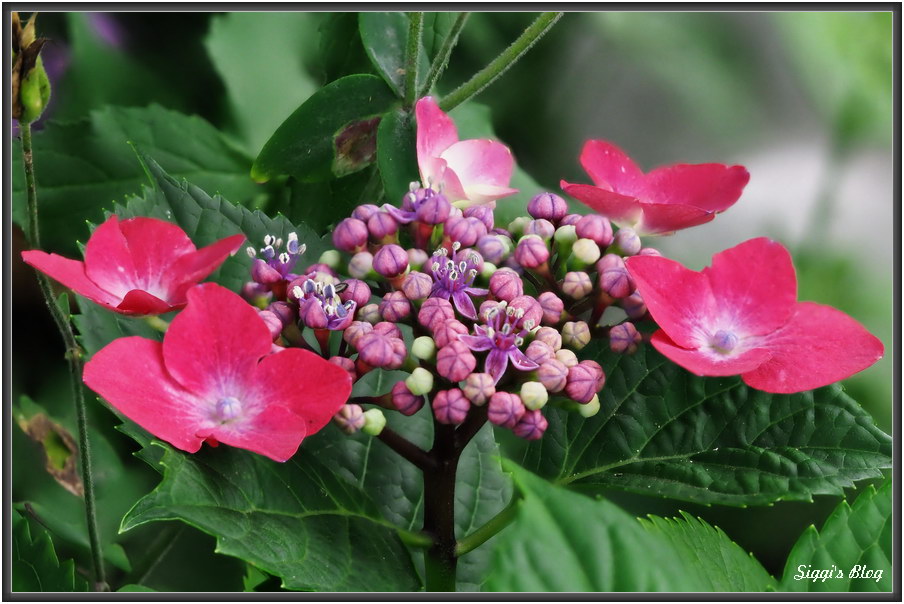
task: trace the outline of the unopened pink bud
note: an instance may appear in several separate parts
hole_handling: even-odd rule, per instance
[[[451,342],[459,342],[459,335],[468,335],[468,329],[464,324],[457,320],[446,320],[434,324],[432,331],[435,342],[438,347],[448,346]]]
[[[274,341],[279,338],[283,328],[283,323],[279,316],[268,310],[263,310],[259,312],[259,316],[265,323],[270,333],[271,339]]]
[[[597,392],[598,377],[591,367],[582,364],[578,364],[569,368],[567,382],[565,388],[566,394],[572,399],[580,403],[586,403],[590,401]]]
[[[488,299],[481,303],[478,310],[478,316],[481,320],[486,316],[487,312],[500,306],[498,301]]]
[[[251,275],[252,279],[257,283],[269,285],[281,281],[283,278],[279,271],[270,266],[263,260],[259,258],[255,258],[252,262]]]
[[[561,362],[567,367],[570,368],[578,364],[578,360],[576,355],[573,351],[566,348],[562,348],[556,352],[556,359]]]
[[[373,327],[370,323],[362,321],[352,321],[349,325],[343,332],[343,338],[345,341],[356,349],[358,348],[357,343],[359,338],[364,335],[373,331]]]
[[[389,237],[395,235],[398,230],[398,223],[388,212],[380,211],[371,215],[367,221],[367,228],[371,238],[377,241],[382,241]]]
[[[366,246],[368,238],[368,230],[367,226],[363,221],[356,218],[346,218],[338,223],[333,231],[332,237],[333,245],[340,250],[353,253],[360,251]]]
[[[634,354],[643,338],[636,328],[633,323],[626,322],[611,327],[609,332],[610,348],[614,353]]]
[[[568,368],[557,359],[553,358],[543,363],[538,370],[538,379],[549,392],[554,393],[562,391],[565,387],[567,382]]]
[[[296,317],[293,306],[292,306],[285,302],[277,301],[270,304],[266,309],[274,314],[280,321],[283,327],[295,322],[296,321]]]
[[[361,336],[357,340],[356,347],[359,353],[359,358],[370,366],[378,368],[385,368],[393,364],[394,358],[394,353],[392,343],[393,338],[375,332],[371,332]]]
[[[309,299],[301,302],[299,310],[300,318],[304,325],[313,329],[326,329],[328,324],[328,318],[319,300],[315,299]]]
[[[444,424],[460,424],[465,420],[470,409],[471,403],[457,387],[452,389],[438,392],[434,397],[432,403],[432,407],[437,421]]]
[[[518,395],[506,392],[497,392],[489,399],[488,410],[488,419],[492,424],[512,429],[525,413],[526,409],[523,403]]]
[[[432,225],[442,224],[449,218],[452,206],[446,197],[441,194],[435,194],[425,199],[417,208],[417,220],[424,223]]]
[[[373,269],[373,264],[374,258],[372,254],[366,251],[362,251],[355,254],[350,260],[348,267],[348,274],[357,279],[363,279],[368,277]]]
[[[379,274],[385,277],[390,278],[401,275],[408,269],[408,256],[404,249],[395,244],[388,244],[381,247],[374,256],[373,261],[373,269]]]
[[[477,241],[477,249],[485,259],[487,261],[497,265],[504,261],[512,251],[512,246],[511,241],[501,235],[495,234],[488,234]]]
[[[509,302],[509,308],[519,309],[523,311],[523,317],[522,324],[528,329],[533,329],[539,326],[543,316],[543,310],[539,302],[533,297],[526,295],[520,295]]]
[[[600,247],[605,248],[609,246],[613,240],[613,232],[611,224],[609,220],[602,216],[597,214],[590,214],[581,217],[575,224],[576,233],[579,238],[584,238],[592,240]]]
[[[494,217],[493,208],[487,205],[479,205],[466,208],[463,212],[463,217],[471,217],[479,219],[485,226],[488,231],[494,228]]]
[[[566,295],[575,300],[581,300],[592,292],[593,286],[592,282],[588,274],[582,271],[574,271],[566,273],[562,286],[562,292]]]
[[[542,437],[548,426],[548,422],[539,409],[535,410],[528,410],[519,420],[512,430],[516,436],[528,440],[536,440]]]
[[[368,304],[371,298],[371,291],[368,285],[363,281],[356,279],[349,279],[344,282],[346,285],[345,289],[339,293],[340,298],[343,302],[354,301],[358,307]]]
[[[596,265],[599,272],[599,283],[602,290],[613,298],[622,298],[626,297],[635,291],[636,285],[633,279],[628,272],[625,266],[622,258],[614,254],[606,254]]]
[[[629,318],[637,320],[643,318],[646,314],[648,310],[639,292],[636,291],[630,295],[624,298],[621,302],[621,306],[625,311]]]
[[[377,205],[371,204],[362,204],[364,205],[357,206],[352,213],[352,217],[365,222],[373,215],[381,211]]]
[[[652,256],[663,257],[662,253],[657,249],[650,247],[643,247],[637,255],[644,256]]]
[[[353,434],[363,428],[365,423],[364,411],[358,404],[346,404],[333,416],[333,421],[341,430],[347,434]]]
[[[632,256],[637,254],[641,251],[642,245],[640,237],[633,229],[624,227],[619,229],[615,234],[612,245],[615,250],[620,252],[624,256]]]
[[[430,295],[433,285],[433,278],[426,274],[414,270],[405,276],[401,286],[403,294],[410,300],[421,300],[425,299]]]
[[[357,375],[354,361],[346,357],[334,356],[328,359],[329,362],[338,366],[345,370],[350,376],[353,384],[356,381]]]
[[[529,214],[536,219],[544,219],[556,223],[566,215],[568,208],[567,204],[564,199],[557,195],[552,193],[545,192],[534,196],[529,202],[527,208]]]
[[[530,269],[539,267],[548,261],[550,253],[546,243],[542,238],[536,235],[525,235],[519,241],[515,249],[514,257],[519,264],[524,267]]]
[[[251,304],[260,307],[266,306],[266,305],[272,297],[272,294],[269,287],[254,281],[243,283],[241,291],[241,297]]]
[[[425,251],[417,248],[409,248],[407,251],[410,269],[421,269],[429,259],[429,257]]]
[[[444,226],[444,233],[447,238],[454,242],[458,242],[464,247],[470,247],[476,244],[479,239],[488,233],[487,227],[479,218],[463,216],[459,218],[455,217],[450,217]]]
[[[315,279],[321,281],[325,281],[329,282],[329,279],[323,279],[326,277],[337,279],[338,275],[332,267],[324,263],[315,263],[304,269],[303,273],[307,275],[315,272]]]
[[[462,390],[466,397],[476,406],[482,406],[496,393],[495,384],[492,376],[487,373],[472,373],[465,379],[465,383]]]
[[[535,340],[544,342],[549,346],[554,353],[562,348],[562,340],[560,332],[551,327],[543,326],[535,334]]]
[[[399,291],[386,293],[379,306],[381,315],[384,320],[395,323],[403,320],[411,314],[411,305],[408,299],[403,292]]]
[[[374,325],[373,331],[380,334],[388,336],[393,338],[402,339],[402,334],[400,329],[393,323],[386,321],[380,321]]]
[[[596,379],[596,391],[599,392],[604,387],[605,381],[605,374],[600,364],[593,360],[588,359],[580,362],[579,364],[589,368],[593,373]]]
[[[559,222],[559,226],[575,226],[582,216],[577,214],[566,214]]]
[[[476,366],[476,359],[467,346],[463,343],[456,340],[440,348],[437,353],[436,367],[439,374],[452,382],[459,382],[463,380],[473,371]]]
[[[529,222],[525,227],[524,231],[525,235],[531,234],[536,235],[546,240],[551,239],[555,232],[556,228],[551,222],[545,219],[536,219]]]
[[[452,320],[455,316],[452,304],[447,300],[440,298],[427,298],[420,307],[418,314],[418,322],[425,328],[432,330],[434,324],[441,322]]]
[[[554,352],[550,346],[543,342],[536,339],[530,343],[525,351],[525,356],[538,365],[540,365],[547,360],[554,358]]]
[[[397,382],[393,387],[391,391],[391,398],[393,406],[400,412],[407,416],[413,415],[423,407],[424,403],[424,397],[412,394],[404,382]]]
[[[506,269],[496,271],[490,278],[489,283],[490,294],[498,300],[503,300],[508,302],[519,296],[523,295],[524,291],[523,283],[520,277],[513,271]]]
[[[582,320],[576,322],[566,322],[562,329],[562,339],[563,345],[574,350],[580,350],[590,343],[591,337],[590,330],[588,324]]]
[[[389,364],[384,367],[387,369],[394,370],[402,367],[408,355],[408,351],[403,340],[399,338],[390,338],[390,344],[392,348],[392,358]]]
[[[562,312],[564,311],[564,303],[557,295],[552,292],[542,292],[537,299],[543,311],[542,322],[547,325],[556,325],[561,319]]]

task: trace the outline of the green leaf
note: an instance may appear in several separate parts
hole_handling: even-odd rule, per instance
[[[268,233],[285,240],[290,232],[297,232],[299,241],[308,247],[302,262],[313,263],[326,248],[325,242],[305,225],[294,226],[282,215],[272,219],[259,210],[252,211],[241,206],[237,206],[220,196],[211,197],[200,188],[184,180],[179,181],[166,173],[163,168],[146,154],[138,153],[146,166],[155,188],[145,190],[143,198],[129,198],[126,204],[115,206],[115,213],[122,218],[137,216],[153,216],[174,222],[181,227],[198,247],[210,244],[224,237],[237,233],[244,233],[250,246],[259,247]],[[213,280],[230,289],[237,291],[249,280],[251,260],[245,253],[238,253],[226,261],[214,275]]]
[[[302,448],[316,453],[318,459],[336,471],[339,476],[371,495],[376,502],[383,517],[394,525],[410,531],[419,531],[423,524],[423,479],[420,471],[408,462],[401,459],[381,441],[360,433],[348,437],[333,426],[329,426],[318,434],[304,441]],[[502,471],[491,425],[482,428],[462,453],[457,473],[455,512],[457,537],[461,538],[484,524],[507,504],[511,495],[511,481]],[[430,449],[433,439],[433,419],[429,407],[407,418],[396,413],[387,413],[387,425],[420,447]],[[478,590],[489,573],[489,555],[492,539],[459,560],[458,587],[460,591]]]
[[[376,507],[366,494],[337,478],[310,453],[304,450],[283,465],[248,452],[228,447],[209,448],[193,455],[184,454],[158,442],[165,450],[162,462],[165,469],[163,481],[154,491],[139,501],[123,520],[122,531],[153,521],[179,519],[217,538],[217,552],[243,559],[270,573],[281,577],[286,588],[304,590],[385,591],[418,590],[420,585],[408,555],[395,531],[382,520]]]
[[[668,541],[648,532],[631,516],[610,502],[592,499],[553,485],[513,464],[507,464],[506,469],[512,471],[517,487],[523,494],[514,524],[500,534],[493,553],[493,572],[486,586],[488,591],[594,591],[693,591],[701,587],[695,573],[675,552]]]
[[[267,142],[252,166],[252,177],[259,181],[265,181],[279,174],[289,174],[304,182],[315,182],[353,173],[366,167],[374,160],[376,130],[381,114],[387,111],[395,100],[393,93],[380,78],[372,75],[352,75],[333,82],[316,92],[286,119]]]
[[[351,12],[323,13],[317,15],[321,18],[318,30],[320,36],[318,58],[324,82],[331,82],[347,75],[373,72],[373,67],[363,47],[359,30],[357,13]]]
[[[387,200],[394,205],[401,205],[403,196],[408,193],[410,182],[420,180],[416,154],[416,131],[414,119],[410,113],[402,109],[397,109],[386,114],[381,121],[377,134],[377,163],[380,171]]]
[[[893,538],[892,513],[892,483],[888,480],[878,491],[871,485],[858,497],[852,506],[843,500],[818,532],[812,525],[805,531],[792,550],[785,567],[781,588],[786,591],[805,592],[809,591],[818,592],[832,591],[883,592],[891,591],[893,586],[892,546]],[[819,570],[832,571],[830,578],[814,580],[805,577]]]
[[[16,511],[12,510],[12,549],[11,572],[11,592],[48,592],[57,591],[62,592],[87,591],[87,583],[75,574],[73,561],[69,560],[59,563],[50,535],[44,530],[36,527],[34,536],[27,520]]]
[[[458,12],[425,12],[424,16],[422,44],[427,54],[428,58],[432,61],[441,48],[458,16]]]
[[[112,202],[138,190],[146,178],[129,145],[130,141],[158,160],[165,170],[180,178],[188,178],[203,189],[221,193],[236,202],[247,203],[264,191],[247,177],[252,160],[227,141],[217,130],[204,120],[153,105],[146,108],[108,107],[94,111],[87,118],[71,122],[49,122],[45,129],[34,135],[33,143],[43,245],[46,249],[70,255],[77,254],[76,240],[85,238],[87,231],[82,220],[101,222],[104,208],[110,208]],[[13,177],[12,215],[15,223],[25,228],[27,221],[26,195],[20,141],[14,141],[12,173]]]
[[[376,202],[381,197],[382,187],[377,167],[373,165],[368,168],[347,176],[326,181],[309,183],[290,179],[288,199],[283,211],[293,223],[302,222],[318,232],[326,231],[329,226],[348,216],[357,205]]]
[[[115,591],[120,592],[157,592],[157,590],[145,586],[134,584],[130,584],[122,587]]]
[[[891,466],[892,439],[877,428],[870,417],[836,385],[794,395],[774,395],[749,388],[737,378],[699,378],[666,360],[649,345],[633,356],[617,355],[606,350],[599,359],[609,379],[600,395],[601,411],[589,420],[557,408],[548,411],[549,428],[544,438],[528,446],[524,466],[556,481],[596,491],[612,487],[640,493],[703,503],[734,505],[760,505],[782,500],[810,500],[815,494],[840,494],[857,480],[881,476],[879,469]]]
[[[675,550],[678,557],[695,570],[703,590],[720,592],[737,591],[772,591],[775,586],[775,581],[757,560],[730,539],[721,529],[713,527],[703,520],[682,511],[682,519],[651,516],[640,521],[648,533],[668,541]]]
[[[380,369],[376,369],[369,372],[355,383],[351,395],[352,397],[363,396],[378,396],[388,393],[397,382],[403,381],[411,374],[401,371],[392,371]]]
[[[360,33],[363,45],[372,63],[383,78],[399,97],[404,96],[406,54],[409,30],[409,18],[405,12],[361,12],[358,17]],[[418,69],[418,86],[429,68],[428,56],[421,51]]]
[[[213,17],[205,43],[209,56],[226,87],[230,107],[239,132],[253,151],[260,150],[270,134],[287,118],[298,105],[313,94],[319,86],[305,68],[303,58],[311,53],[316,42],[316,18],[314,14],[301,12],[237,12]]]

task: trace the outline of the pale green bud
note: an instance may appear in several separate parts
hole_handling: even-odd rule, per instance
[[[545,406],[548,400],[548,392],[541,382],[530,381],[522,384],[520,394],[522,401],[527,409],[532,410],[540,409]]]
[[[421,336],[413,340],[411,349],[411,353],[415,358],[428,361],[433,359],[435,356],[437,348],[434,340],[428,336]]]
[[[488,280],[492,275],[494,273],[498,270],[497,266],[493,264],[488,262],[484,262],[482,272],[481,274],[483,278]]]
[[[426,395],[432,391],[434,383],[434,378],[431,372],[421,367],[417,367],[412,372],[410,376],[406,378],[405,383],[411,393],[415,395]]]
[[[374,408],[366,411],[364,414],[365,422],[362,431],[367,434],[372,436],[376,436],[380,434],[386,425],[386,418],[381,409]]]
[[[340,269],[342,258],[340,254],[337,250],[326,250],[321,255],[318,262],[326,265],[334,269]]]
[[[577,411],[582,417],[587,418],[594,416],[600,411],[600,403],[598,394],[595,394],[591,400],[587,404],[578,405]]]

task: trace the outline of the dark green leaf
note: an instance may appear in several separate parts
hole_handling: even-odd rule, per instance
[[[870,485],[856,500],[852,507],[844,500],[826,521],[821,531],[812,526],[803,534],[793,548],[786,564],[781,589],[788,591],[819,592],[831,591],[884,592],[893,590],[892,544],[893,538],[892,513],[892,483],[888,480],[878,491]],[[831,577],[824,580],[804,578],[813,571],[831,571]]]
[[[326,246],[320,237],[304,225],[294,226],[282,215],[272,218],[257,210],[253,211],[234,205],[220,196],[211,197],[200,188],[184,180],[180,182],[165,172],[163,168],[147,155],[141,153],[142,160],[146,166],[156,188],[146,190],[143,198],[130,198],[126,204],[115,206],[115,213],[122,218],[137,216],[153,216],[175,222],[184,230],[198,247],[210,244],[224,237],[237,233],[244,233],[250,246],[260,247],[266,235],[271,234],[286,240],[289,233],[295,231],[299,240],[308,247],[301,263],[315,263]],[[237,292],[249,279],[251,260],[245,253],[238,253],[226,261],[214,275],[213,280]]]
[[[402,198],[409,190],[409,183],[420,180],[417,162],[415,137],[416,133],[414,120],[411,114],[402,109],[397,109],[386,114],[379,125],[377,136],[377,163],[380,171],[387,200],[394,205],[401,205]]]
[[[663,518],[652,515],[640,521],[649,533],[669,542],[676,552],[676,556],[695,570],[704,591],[728,592],[733,591],[772,591],[775,586],[775,581],[755,558],[731,540],[721,529],[713,527],[703,520],[682,512],[682,518]]]
[[[304,182],[315,182],[349,174],[366,167],[374,159],[376,130],[381,114],[388,110],[395,100],[393,93],[380,78],[372,75],[352,75],[333,82],[315,93],[282,123],[266,144],[252,166],[252,175],[256,180],[265,181],[279,174],[289,174]]]
[[[351,395],[352,397],[363,396],[378,396],[388,393],[397,382],[403,381],[411,374],[401,371],[392,371],[380,369],[376,369],[369,372],[355,383]]]
[[[757,505],[782,500],[810,500],[814,494],[840,494],[857,480],[880,476],[879,468],[891,467],[891,438],[876,428],[869,416],[836,385],[794,395],[774,395],[748,388],[737,378],[699,378],[666,360],[649,345],[632,357],[605,352],[599,359],[609,379],[600,395],[601,411],[589,420],[555,408],[546,413],[550,425],[544,438],[529,446],[525,459],[526,467],[559,482],[594,490],[607,487],[703,503],[734,505]]]
[[[366,52],[379,73],[400,98],[404,95],[406,75],[405,68],[409,29],[409,18],[405,12],[361,12],[358,17],[361,39]],[[421,51],[418,69],[418,87],[429,68],[428,56]]]
[[[396,532],[380,518],[377,508],[365,493],[338,479],[311,454],[303,451],[283,465],[248,452],[228,447],[204,450],[198,454],[186,455],[160,443],[165,450],[162,462],[165,468],[163,481],[154,491],[138,502],[123,520],[122,529],[126,530],[151,521],[178,519],[217,537],[217,552],[243,559],[282,579],[288,589],[365,591],[401,591],[419,589],[419,582],[409,557]]]
[[[455,12],[424,12],[424,18],[422,43],[428,57],[432,61],[444,43],[453,25],[459,14]]]
[[[326,231],[329,226],[350,215],[355,206],[367,203],[378,203],[382,189],[379,175],[376,166],[371,167],[347,176],[322,182],[308,183],[290,179],[289,192],[284,212],[293,223],[303,223],[319,232]]]
[[[166,171],[179,178],[186,178],[208,191],[218,192],[239,203],[249,202],[264,191],[247,177],[252,161],[233,146],[215,129],[201,118],[185,115],[154,105],[146,108],[107,107],[92,112],[88,118],[72,122],[51,122],[33,138],[37,189],[41,213],[42,243],[46,249],[72,255],[77,252],[76,239],[84,240],[89,231],[81,220],[101,222],[104,208],[109,209],[113,202],[139,190],[146,178],[129,145],[129,141],[157,159]],[[13,186],[12,213],[14,222],[24,228],[27,220],[25,185],[20,142],[15,140],[13,154]]]
[[[318,31],[320,35],[319,48],[319,62],[324,82],[331,82],[347,75],[372,72],[373,68],[363,47],[359,31],[357,12],[342,12],[340,13],[322,13],[318,15],[321,19]]]
[[[28,521],[13,509],[12,514],[11,591],[16,592],[62,592],[87,591],[87,583],[75,574],[73,561],[69,560],[59,563],[50,535],[42,528],[34,528],[34,538]]]
[[[524,494],[514,524],[499,534],[493,553],[493,571],[486,588],[491,591],[693,591],[701,587],[698,577],[686,561],[678,557],[668,541],[649,533],[632,517],[609,501],[592,499],[553,485],[512,464],[505,467],[512,471],[518,489]]]
[[[237,12],[213,17],[205,42],[210,58],[225,84],[233,117],[243,138],[254,152],[260,150],[270,134],[288,117],[295,108],[317,90],[318,84],[306,70],[302,59],[313,51],[316,43],[317,18],[313,13],[297,12]]]

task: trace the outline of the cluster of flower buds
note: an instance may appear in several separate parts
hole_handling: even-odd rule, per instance
[[[449,202],[443,193],[413,183],[400,206],[361,205],[335,227],[332,236],[334,248],[303,271],[293,272],[303,248],[292,233],[283,252],[280,240],[268,236],[259,252],[248,248],[254,259],[251,282],[244,289],[245,296],[260,307],[277,345],[310,347],[347,371],[355,382],[373,369],[404,370],[409,376],[377,396],[353,398],[333,419],[344,431],[377,434],[385,424],[382,408],[410,415],[428,405],[439,423],[456,425],[476,413],[526,439],[540,439],[548,425],[542,409],[552,404],[590,417],[600,409],[599,394],[605,383],[605,372],[596,361],[579,359],[577,354],[594,339],[606,339],[614,352],[633,353],[643,338],[632,321],[644,319],[648,313],[623,262],[625,256],[659,253],[641,246],[640,237],[628,227],[614,231],[609,221],[598,215],[569,215],[567,203],[558,195],[543,192],[529,201],[528,214],[501,228],[495,224],[493,205],[475,205],[462,210]],[[612,326],[601,325],[602,313],[611,306],[620,307],[626,319]]]

